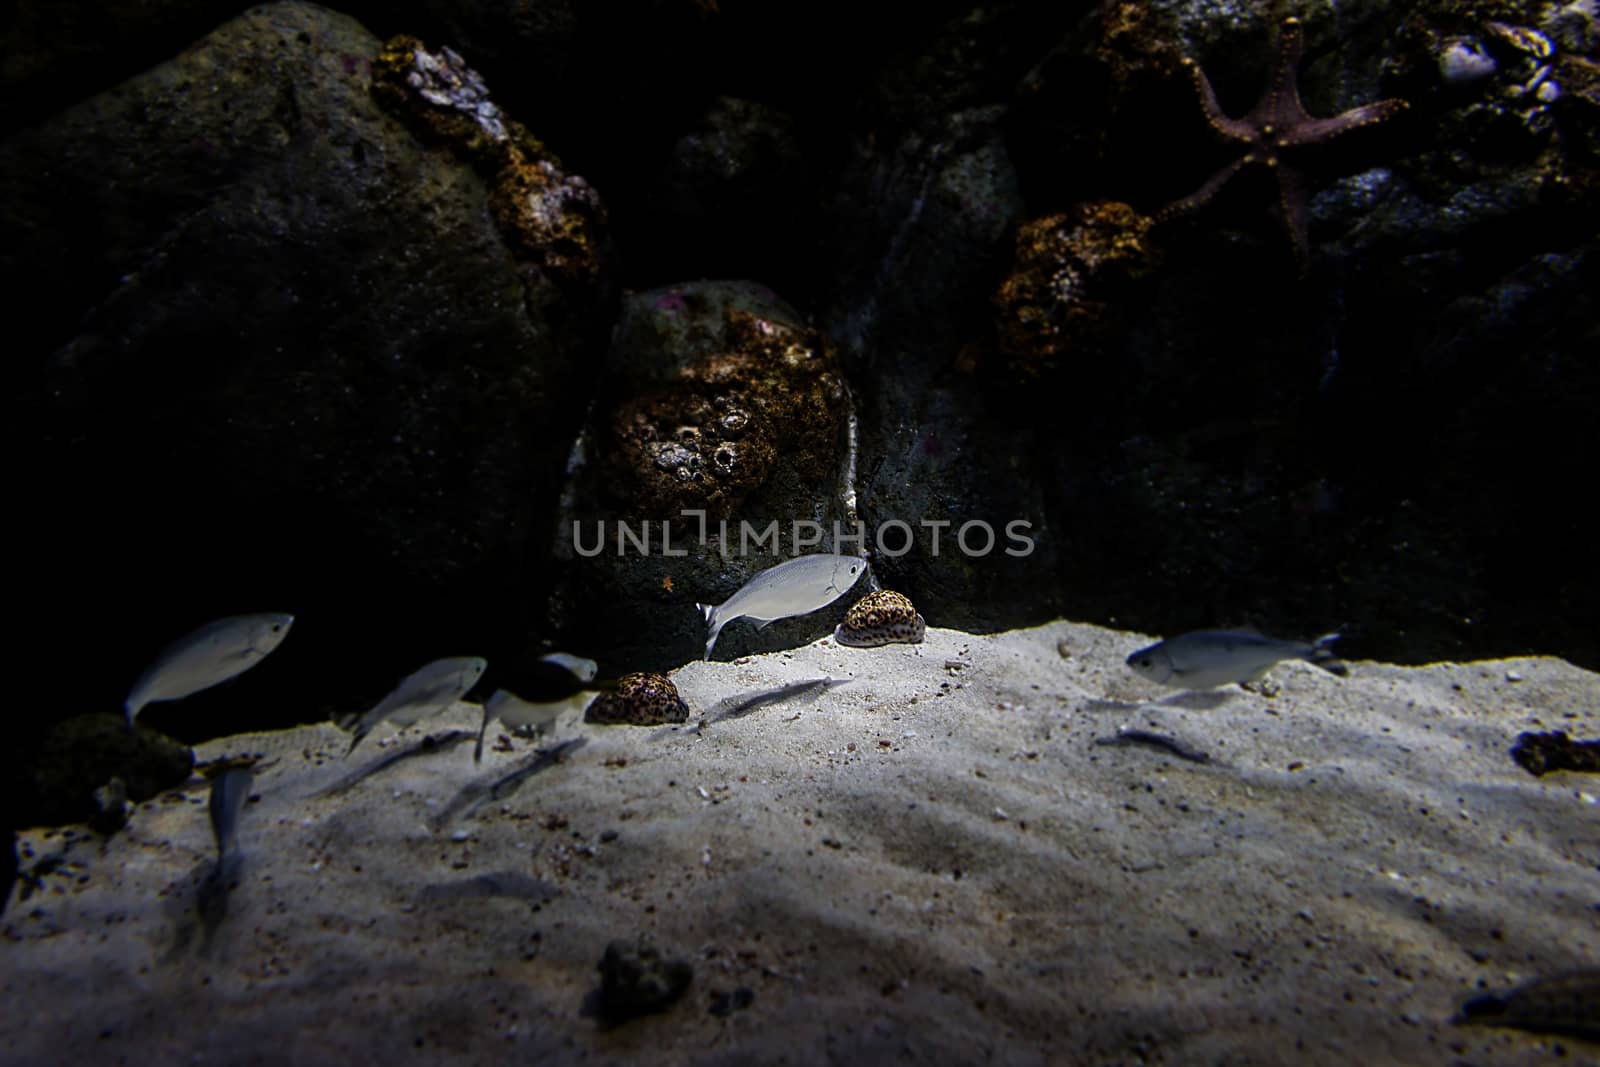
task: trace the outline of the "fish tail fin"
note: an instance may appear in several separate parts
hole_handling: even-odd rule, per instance
[[[131,734],[135,728],[135,721],[137,716],[142,709],[142,704],[135,703],[131,698],[125,702],[124,709],[128,730]]]
[[[370,730],[358,726],[351,740],[350,745],[345,754],[344,758],[348,758],[355,749],[367,735]]]
[[[483,718],[476,744],[474,755],[475,764],[480,763],[483,751],[486,732],[491,716],[490,708],[485,704],[483,714]]]
[[[697,602],[696,606],[700,613],[703,624],[709,627],[704,657],[706,661],[710,661],[713,648],[719,635],[722,624],[716,617],[716,606]]]
[[[1343,627],[1316,639],[1312,644],[1311,651],[1304,657],[1307,661],[1342,678],[1348,674],[1348,667],[1333,650],[1332,645],[1341,638],[1348,627]]]

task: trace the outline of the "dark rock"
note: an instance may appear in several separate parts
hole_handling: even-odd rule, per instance
[[[91,799],[93,811],[87,821],[89,826],[98,833],[108,836],[117,832],[126,825],[133,807],[128,799],[127,790],[121,778],[114,776],[103,785],[92,792]]]
[[[648,726],[685,722],[688,717],[688,707],[679,695],[674,683],[664,675],[648,673],[632,673],[619,679],[614,690],[602,693],[589,704],[584,716],[584,722],[596,724]]]
[[[1060,542],[1048,525],[1043,481],[1034,471],[1035,457],[1046,450],[1061,427],[1028,411],[996,385],[989,294],[999,287],[1022,204],[994,109],[952,115],[906,136],[889,152],[862,151],[847,173],[841,203],[839,290],[828,319],[856,393],[860,423],[857,507],[871,539],[874,578],[911,596],[926,615],[947,626],[988,630],[1048,617],[1059,604],[1055,571]]]
[[[617,329],[605,383],[585,437],[554,550],[563,567],[550,607],[552,624],[570,647],[611,650],[601,660],[606,670],[669,669],[702,654],[706,634],[694,604],[719,602],[779,557],[831,546],[833,523],[847,524],[848,397],[834,351],[770,291],[750,283],[700,282],[632,295]],[[734,634],[733,655],[757,647],[784,647],[823,634],[837,619],[818,616]],[[816,523],[800,532],[818,540],[796,545],[794,523]]]
[[[601,983],[596,1009],[603,1021],[614,1024],[642,1015],[665,1010],[686,991],[693,977],[692,965],[686,960],[668,957],[642,936],[637,942],[613,941],[607,947],[600,963]]]
[[[678,249],[674,258],[686,278],[714,271],[773,280],[781,287],[799,274],[793,250],[816,225],[815,208],[817,197],[794,122],[783,111],[761,102],[722,96],[672,146],[660,185],[652,199],[651,226],[639,238],[648,245]]]
[[[1540,647],[1596,662],[1594,586],[1560,573],[1585,552],[1581,520],[1560,502],[1562,458],[1593,453],[1600,430],[1586,414],[1600,390],[1592,296],[1600,190],[1592,139],[1600,109],[1509,92],[1537,75],[1506,58],[1482,89],[1438,90],[1438,56],[1416,48],[1401,27],[1447,25],[1450,4],[1427,5],[1403,19],[1394,7],[1368,4],[1333,21],[1306,16],[1307,51],[1296,81],[1312,115],[1334,115],[1380,98],[1406,98],[1407,117],[1297,157],[1310,199],[1309,277],[1289,271],[1273,181],[1239,178],[1190,220],[1139,236],[1138,254],[1104,272],[1108,295],[1050,299],[1051,289],[1084,274],[1077,244],[1023,228],[1019,244],[1038,253],[1003,287],[998,244],[981,223],[1005,215],[976,184],[961,198],[943,196],[956,160],[1019,160],[1028,197],[1054,207],[1122,200],[1147,213],[1190,193],[1234,157],[1214,144],[1178,60],[1191,56],[1205,68],[1228,114],[1242,115],[1258,97],[1272,59],[1270,22],[1257,4],[1104,4],[1024,81],[996,142],[970,112],[861,155],[843,178],[840,288],[826,328],[840,341],[861,413],[860,512],[869,520],[1011,516],[1033,519],[1034,554],[1022,561],[875,557],[873,570],[944,625],[973,628],[1039,621],[1056,611],[1159,632],[1250,622],[1275,633],[1313,635],[1352,618],[1365,624],[1352,654],[1412,662]],[[999,333],[978,326],[969,294],[988,279],[1001,291]],[[1568,83],[1585,85],[1589,59],[1567,56]]]
[[[109,4],[87,0],[17,0],[8,6],[0,34],[0,55],[7,57],[0,69],[0,130],[9,130],[78,101],[158,63],[247,6],[247,0],[149,0],[134,4]]]
[[[1075,382],[1094,379],[1103,363],[1112,359],[1126,326],[1126,315],[1139,306],[1137,282],[1157,268],[1157,254],[1148,236],[1152,221],[1123,203],[1106,202],[1075,205],[1069,213],[1028,221],[1018,228],[1014,268],[996,295],[998,345],[1016,379],[1031,383],[1050,379],[1070,366]]]
[[[1542,733],[1524,732],[1518,736],[1511,753],[1514,760],[1532,775],[1537,776],[1560,771],[1600,773],[1600,741],[1575,741],[1562,730]]]
[[[730,1017],[734,1012],[746,1009],[753,1003],[755,995],[753,990],[747,987],[741,986],[731,991],[713,990],[709,1011],[712,1015],[722,1018]]]
[[[122,716],[91,713],[62,721],[49,733],[29,766],[32,790],[24,790],[19,798],[19,825],[49,825],[112,819],[123,810],[122,800],[140,803],[187,781],[195,764],[191,749],[142,725],[131,731]]]
[[[1590,968],[1532,980],[1508,991],[1477,996],[1464,1003],[1460,1012],[1452,1021],[1456,1023],[1506,1027],[1541,1033],[1564,1034],[1600,1042],[1600,970]]]
[[[25,385],[6,406],[11,423],[34,442],[37,457],[20,488],[42,517],[30,546],[39,565],[62,575],[37,632],[73,633],[83,603],[140,605],[142,632],[180,632],[186,623],[266,602],[302,616],[276,691],[264,686],[228,695],[229,725],[238,729],[241,713],[313,716],[330,704],[355,707],[376,698],[374,684],[450,639],[509,661],[523,654],[543,563],[528,542],[543,543],[593,362],[582,358],[605,321],[590,260],[558,225],[545,248],[532,228],[509,240],[494,224],[496,200],[531,203],[517,177],[550,165],[542,156],[488,188],[470,160],[423,143],[373,101],[367,78],[379,44],[348,17],[292,2],[252,9],[170,62],[0,144],[0,277],[33,314],[13,332],[8,352]],[[148,652],[134,643],[101,665],[91,701],[112,707]],[[213,729],[224,699],[208,693],[182,709],[193,730]],[[63,669],[64,643],[38,650],[45,665]]]
[[[0,53],[8,58],[0,70],[0,128],[6,130],[79,101],[162,62],[224,22],[254,6],[247,0],[142,0],[138,3],[97,3],[86,0],[21,0],[11,5],[0,32]],[[569,86],[576,54],[577,21],[569,0],[520,0],[512,5],[494,0],[351,0],[339,9],[381,33],[424,32],[449,42],[500,80],[514,74],[519,98],[534,99]]]

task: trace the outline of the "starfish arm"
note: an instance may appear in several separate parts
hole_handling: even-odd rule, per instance
[[[1205,204],[1241,169],[1250,162],[1249,157],[1243,157],[1217,172],[1192,194],[1169,204],[1157,212],[1154,217],[1155,221],[1160,222],[1197,209]]]
[[[1274,168],[1278,180],[1279,207],[1292,244],[1296,263],[1303,275],[1308,268],[1310,260],[1309,247],[1309,195],[1302,174],[1293,168],[1280,165]]]
[[[1283,131],[1279,139],[1280,147],[1321,143],[1348,132],[1385,121],[1407,109],[1407,102],[1397,98],[1391,98],[1353,109],[1332,117],[1308,119]]]
[[[1299,18],[1289,17],[1282,21],[1278,35],[1276,60],[1269,83],[1261,99],[1245,120],[1254,128],[1269,135],[1275,128],[1284,129],[1291,128],[1309,119],[1299,98],[1297,72],[1303,53],[1304,38]]]
[[[1198,63],[1189,59],[1183,59],[1183,65],[1190,75],[1207,122],[1216,133],[1224,138],[1249,143],[1255,138],[1255,128],[1244,120],[1229,118],[1222,109],[1211,84]]]

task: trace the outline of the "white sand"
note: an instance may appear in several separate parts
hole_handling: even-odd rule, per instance
[[[1358,662],[1347,680],[1297,662],[1275,668],[1272,699],[1234,688],[1171,699],[1122,667],[1142,637],[1060,622],[988,638],[930,628],[925,644],[858,651],[824,643],[734,663],[691,663],[674,678],[696,714],[740,693],[830,674],[851,684],[696,729],[570,727],[589,742],[511,797],[436,833],[429,825],[464,786],[509,772],[536,747],[520,739],[473,767],[470,743],[400,764],[334,798],[313,793],[396,750],[370,741],[344,764],[345,737],[329,726],[212,741],[196,755],[268,754],[240,828],[242,879],[213,941],[176,945],[213,852],[203,782],[143,807],[113,841],[74,844],[69,867],[5,916],[0,1059],[8,1063],[716,1062],[1541,1064],[1562,1044],[1569,1064],[1600,1061],[1600,1045],[1448,1024],[1459,1001],[1475,992],[1600,960],[1600,778],[1566,773],[1533,779],[1508,756],[1518,731],[1544,728],[1600,736],[1600,677],[1548,658],[1403,669]],[[695,964],[694,984],[670,1010],[605,1031],[579,1012],[607,941],[645,933]],[[1094,745],[1124,725],[1171,733],[1214,757],[1202,766],[1150,748]],[[714,991],[752,990],[752,1004],[723,1018],[708,1011]],[[426,728],[476,727],[477,708],[461,705]],[[24,835],[35,856],[61,851],[61,835]]]

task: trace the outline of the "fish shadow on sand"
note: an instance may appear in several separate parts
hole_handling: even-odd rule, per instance
[[[368,778],[387,770],[400,763],[415,757],[447,751],[459,744],[476,736],[475,732],[462,730],[451,730],[437,735],[429,735],[407,748],[389,755],[370,765],[353,772],[311,795],[318,797],[326,797],[342,794]]]
[[[651,733],[649,740],[657,741],[674,736],[697,736],[704,727],[745,717],[765,707],[805,696],[820,696],[832,689],[853,682],[850,678],[823,677],[795,682],[750,693],[737,694],[720,701],[695,725],[674,724]]]
[[[1229,687],[1209,690],[1190,690],[1177,693],[1151,703],[1158,707],[1191,710],[1212,710],[1239,697],[1239,690]]]
[[[1147,730],[1123,727],[1115,735],[1096,737],[1093,742],[1096,747],[1145,747],[1164,752],[1183,760],[1198,764],[1209,764],[1213,762],[1209,753],[1198,748],[1179,737]]]
[[[170,963],[186,953],[199,934],[199,943],[195,953],[201,957],[209,957],[218,931],[229,913],[231,893],[239,886],[244,856],[237,852],[230,852],[221,858],[204,860],[192,870],[190,878],[195,885],[194,892],[173,894],[171,908],[176,911],[173,941],[163,959]]]
[[[830,690],[850,683],[853,679],[824,677],[791,683],[778,687],[747,694],[740,694],[719,702],[706,717],[706,723],[711,724],[745,717],[766,706],[813,694],[820,696]]]
[[[474,817],[484,806],[509,799],[532,777],[564,760],[568,755],[587,744],[587,738],[577,737],[539,750],[512,771],[489,781],[468,783],[430,822],[432,830],[437,833],[458,819]]]
[[[1240,692],[1227,688],[1208,690],[1189,690],[1171,694],[1158,700],[1127,701],[1111,699],[1092,699],[1082,705],[1081,710],[1089,712],[1117,711],[1126,712],[1152,708],[1204,711],[1213,710],[1238,697]]]
[[[484,899],[509,899],[534,904],[543,904],[561,895],[561,890],[555,885],[516,871],[507,870],[484,873],[473,877],[425,886],[418,894],[418,902],[427,904]]]

